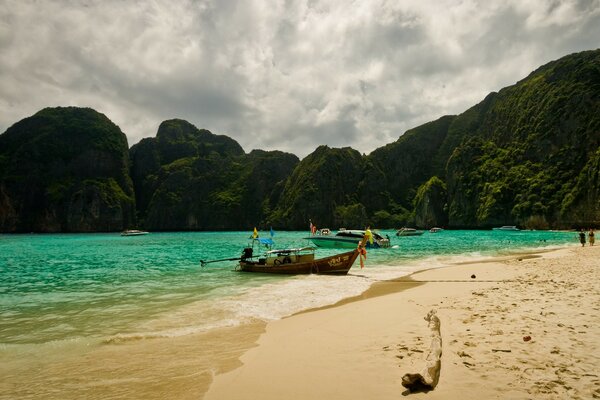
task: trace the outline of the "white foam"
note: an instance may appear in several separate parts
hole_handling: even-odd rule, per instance
[[[361,294],[375,282],[395,279],[424,269],[441,268],[455,263],[492,259],[494,255],[488,255],[477,252],[473,252],[469,254],[432,256],[424,259],[410,260],[392,265],[367,265],[363,270],[354,266],[346,276],[313,275],[286,277],[249,287],[238,287],[226,294],[224,289],[218,293],[216,297],[202,299],[170,311],[153,320],[144,322],[137,332],[121,333],[110,338],[104,343],[119,343],[135,340],[179,336],[209,331],[213,329],[237,326],[258,320],[263,321],[277,320],[301,311],[334,304],[343,299]]]

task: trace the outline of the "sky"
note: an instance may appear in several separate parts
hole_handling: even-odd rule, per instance
[[[600,48],[600,0],[547,1],[543,0],[382,0],[362,1],[340,0],[242,0],[149,0],[145,1],[99,0],[0,0],[0,131],[46,107],[67,106],[90,107],[102,113],[122,129],[130,146],[147,137],[154,137],[162,120],[181,118],[202,129],[233,138],[248,152],[254,149],[287,151],[303,158],[323,144],[333,147],[351,147],[366,154],[399,138],[407,130],[449,114],[459,114],[482,100],[487,94],[513,84],[543,64],[571,53]]]

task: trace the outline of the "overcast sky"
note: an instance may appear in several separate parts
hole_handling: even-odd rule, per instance
[[[126,133],[130,146],[147,137],[154,137],[161,121],[177,117],[218,134],[225,134],[237,140],[248,153],[254,148],[289,151],[303,158],[321,144],[337,147],[351,146],[364,154],[395,140],[408,129],[448,114],[459,114],[492,92],[515,83],[537,67],[567,54],[600,47],[600,0],[560,1],[529,0],[479,1],[422,0],[368,1],[332,0],[271,1],[267,0],[133,1],[52,1],[0,0],[0,132],[45,107],[70,106],[91,107],[105,114]]]

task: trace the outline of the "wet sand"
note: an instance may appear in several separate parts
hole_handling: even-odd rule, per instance
[[[0,367],[0,399],[147,399],[201,399],[208,388],[214,375],[229,371],[242,365],[239,358],[244,352],[253,347],[265,328],[264,321],[238,327],[224,328],[209,332],[169,338],[138,339],[90,345],[88,349],[68,346],[64,349],[51,347],[42,352],[28,354],[5,352]]]
[[[526,399],[581,399],[600,398],[600,333],[600,247],[569,248],[548,252],[501,257],[491,262],[472,263],[419,272],[408,278],[376,284],[361,296],[343,301],[338,305],[302,313],[268,324],[256,347],[249,350],[240,359],[242,366],[216,376],[206,395],[206,400],[261,399],[398,399],[402,394],[417,399],[484,399],[497,398]],[[401,383],[402,375],[421,371],[429,346],[429,330],[423,318],[430,309],[436,309],[441,322],[442,345],[441,372],[438,387],[427,393],[408,393]]]

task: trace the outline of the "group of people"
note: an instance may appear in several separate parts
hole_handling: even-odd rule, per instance
[[[593,246],[595,242],[595,237],[594,230],[590,229],[588,233],[588,240],[590,244],[590,246]],[[584,231],[580,229],[579,235],[579,239],[582,246],[582,247],[585,246],[586,240],[586,235]]]

